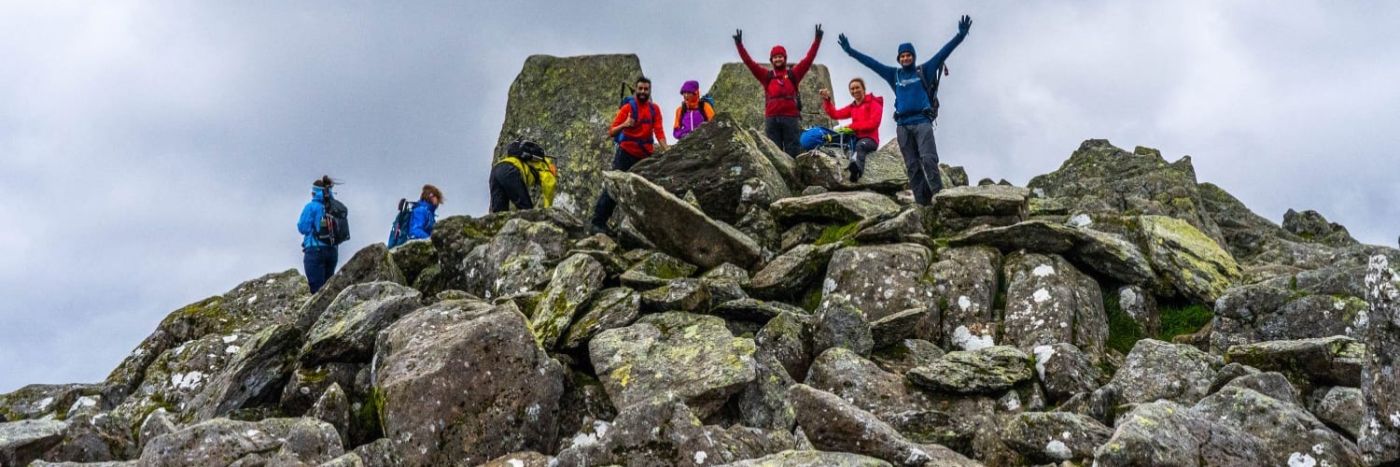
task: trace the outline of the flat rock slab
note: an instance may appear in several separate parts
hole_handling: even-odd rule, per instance
[[[637,175],[625,172],[609,171],[603,175],[609,193],[618,200],[619,207],[634,220],[633,225],[650,241],[663,251],[707,270],[728,262],[748,269],[757,265],[762,259],[761,249],[754,240],[728,224],[714,220],[695,207],[658,186]]]
[[[848,223],[900,212],[900,205],[886,196],[869,192],[828,192],[819,194],[780,199],[772,204],[770,208],[775,218],[782,224],[790,225],[805,221]]]

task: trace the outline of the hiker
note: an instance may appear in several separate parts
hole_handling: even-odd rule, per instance
[[[304,207],[300,215],[297,227],[299,232],[303,235],[304,268],[311,294],[316,293],[334,273],[338,258],[338,244],[349,238],[347,233],[341,234],[344,238],[338,238],[338,231],[343,229],[348,233],[348,223],[345,223],[345,207],[333,198],[332,189],[335,183],[328,175],[313,181],[312,198]],[[339,229],[336,223],[344,223]]]
[[[435,212],[437,208],[443,201],[442,192],[435,185],[425,184],[422,189],[419,202],[414,203],[408,229],[408,240],[430,238],[435,224]]]
[[[882,121],[883,101],[881,97],[867,93],[864,79],[857,77],[849,81],[848,88],[853,100],[848,106],[837,109],[833,103],[830,91],[824,88],[820,91],[823,101],[823,109],[830,118],[837,120],[849,119],[852,121],[845,127],[855,132],[855,140],[852,146],[853,154],[848,166],[849,176],[852,183],[859,181],[864,171],[867,154],[878,150],[879,134],[879,127]]]
[[[888,82],[895,92],[895,106],[896,134],[915,201],[921,205],[930,205],[934,194],[942,190],[942,185],[933,127],[933,123],[937,116],[937,86],[940,71],[946,72],[944,62],[955,48],[964,40],[971,26],[971,17],[963,15],[958,24],[958,33],[929,60],[920,65],[915,65],[915,52],[911,42],[898,45],[898,68],[885,65],[851,47],[845,35],[841,34],[838,39],[840,47],[859,62],[868,67]]]
[[[617,143],[611,170],[629,171],[634,164],[652,155],[658,147],[662,152],[668,148],[659,106],[650,100],[651,82],[647,77],[641,77],[636,80],[633,96],[624,99],[609,130],[609,134]],[[608,233],[607,225],[616,206],[616,202],[605,189],[597,201],[590,225],[591,233]]]
[[[677,109],[673,129],[673,135],[677,141],[683,138],[704,123],[712,120],[714,116],[713,101],[707,96],[701,97],[699,93],[699,81],[691,80],[685,82],[682,86],[680,92],[683,97],[683,102]]]
[[[799,140],[801,132],[800,123],[801,105],[799,86],[801,81],[810,68],[820,46],[823,33],[820,23],[815,28],[815,38],[805,57],[794,66],[788,67],[786,48],[780,45],[774,46],[770,51],[769,61],[772,66],[771,70],[764,68],[752,59],[742,43],[742,30],[737,30],[733,38],[741,60],[762,85],[765,93],[765,135],[793,158],[801,152]]]
[[[534,209],[535,204],[531,196],[531,187],[537,187],[540,192],[540,207],[550,208],[554,197],[558,171],[557,167],[544,152],[543,148],[534,142],[517,140],[507,144],[506,155],[492,167],[488,185],[490,196],[489,212],[493,213],[507,211],[512,204],[518,210]]]

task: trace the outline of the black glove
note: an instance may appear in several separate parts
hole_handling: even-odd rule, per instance
[[[821,24],[817,24],[815,27],[815,37],[819,40],[823,37],[824,33]]]
[[[532,141],[527,141],[522,144],[521,150],[525,155],[535,157],[543,157],[545,154],[542,148],[536,143]]]
[[[742,30],[740,29],[736,29],[736,33],[732,36],[736,44],[741,44],[742,42]]]
[[[965,34],[969,31],[972,21],[968,15],[963,15],[958,24],[959,32]]]
[[[838,35],[838,43],[840,47],[844,50],[850,50],[849,42],[846,36],[843,33]]]

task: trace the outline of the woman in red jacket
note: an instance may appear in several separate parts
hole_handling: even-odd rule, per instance
[[[867,154],[878,149],[879,131],[883,110],[883,99],[878,96],[867,94],[864,80],[858,77],[852,79],[847,86],[854,101],[849,105],[839,109],[835,108],[829,91],[825,89],[820,91],[823,98],[823,108],[829,117],[836,120],[850,119],[851,121],[847,127],[855,132],[856,138],[854,146],[855,152],[848,167],[851,183],[857,182],[863,174]]]

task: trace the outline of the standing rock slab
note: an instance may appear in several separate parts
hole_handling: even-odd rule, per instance
[[[1219,363],[1218,357],[1207,354],[1189,345],[1168,343],[1151,339],[1145,339],[1137,342],[1109,383],[1119,389],[1119,400],[1124,403],[1141,403],[1164,399],[1185,404],[1193,404],[1206,396]]]
[[[1008,346],[996,346],[974,351],[958,351],[950,352],[931,364],[911,370],[906,376],[915,384],[938,391],[953,394],[999,394],[1033,378],[1030,356],[1016,348]]]
[[[450,301],[427,307],[406,316],[379,335],[374,387],[382,404],[380,415],[384,431],[405,463],[419,465],[477,464],[511,452],[526,450],[549,452],[555,448],[559,401],[563,392],[563,369],[559,363],[549,357],[534,339],[523,315],[511,304],[493,307],[477,302]]]
[[[1167,400],[1160,400],[1136,405],[1131,412],[1119,418],[1113,437],[1095,450],[1094,465],[1105,467],[1156,465],[1171,466],[1195,466],[1258,465],[1262,459],[1267,459],[1268,449],[1257,436],[1234,426],[1215,421],[1208,416]]]
[[[1360,388],[1362,392],[1365,410],[1359,445],[1368,463],[1377,464],[1400,460],[1400,376],[1397,372],[1395,360],[1400,353],[1400,283],[1385,256],[1377,255],[1370,259],[1365,281],[1367,288],[1366,297],[1371,306],[1369,314],[1370,322],[1364,342],[1369,352],[1365,353]]]
[[[633,84],[636,78],[643,75],[638,56],[631,54],[613,54],[564,57],[533,55],[527,58],[509,90],[504,121],[490,163],[494,164],[511,141],[521,138],[541,142],[547,154],[554,156],[561,172],[569,175],[559,179],[554,206],[582,218],[590,217],[594,202],[601,193],[602,172],[608,169],[616,146],[606,133],[619,107],[617,94],[619,83]]]
[[[378,281],[386,281],[407,285],[407,281],[403,274],[395,264],[392,255],[383,243],[374,243],[359,250],[316,292],[297,313],[296,326],[303,330],[309,329],[316,322],[331,303],[338,297],[341,292],[352,285]]]
[[[625,287],[616,287],[600,291],[590,304],[588,310],[571,326],[563,342],[563,348],[582,348],[599,333],[606,330],[630,325],[640,314],[640,294],[633,290]]]
[[[740,219],[740,204],[751,204],[765,208],[773,201],[793,195],[783,174],[771,161],[780,157],[788,158],[759,132],[739,124],[730,112],[720,113],[663,153],[638,162],[630,171],[641,176],[678,196],[694,193],[701,210],[714,219],[733,224]]]
[[[974,331],[986,331],[988,341],[1001,321],[993,308],[999,285],[1002,256],[995,248],[980,246],[947,248],[939,254],[939,260],[928,267],[927,274],[931,279],[940,304],[938,314],[930,314],[916,329],[916,336],[934,342],[942,342],[946,347],[969,350],[967,338],[955,343],[952,336],[959,335],[970,337],[975,334],[983,334]]]
[[[300,359],[304,366],[328,362],[368,361],[373,354],[375,340],[378,332],[421,305],[421,293],[411,288],[394,282],[381,281],[349,286],[330,305],[310,331],[302,348]]]
[[[755,345],[763,352],[771,353],[783,366],[792,378],[799,381],[805,379],[810,365],[815,356],[812,343],[811,315],[784,312],[768,321],[755,336]]]
[[[203,422],[156,438],[147,443],[139,460],[139,465],[152,467],[202,465],[286,465],[320,464],[342,455],[344,451],[335,428],[328,424],[312,418],[273,418],[256,422],[238,421],[220,418]]]
[[[1036,346],[1070,342],[1096,360],[1102,353],[1108,333],[1108,319],[1103,307],[1102,293],[1097,282],[1079,271],[1063,258],[1051,255],[1015,253],[1007,256],[1004,274],[1008,281],[1004,322],[1003,343],[1017,346],[1026,351],[1032,351]]]
[[[674,396],[684,402],[702,418],[708,417],[720,409],[730,397],[755,378],[754,352],[756,348],[753,340],[733,337],[722,318],[679,312],[669,312],[644,316],[631,326],[603,331],[589,343],[590,359],[615,406],[623,413],[631,405]]]
[[[1105,378],[1101,371],[1087,355],[1071,344],[1060,343],[1048,346],[1038,346],[1033,349],[1036,372],[1049,400],[1053,402],[1065,401],[1076,394],[1092,392],[1103,384]]]
[[[536,306],[530,323],[533,333],[545,348],[550,349],[557,348],[560,339],[581,309],[588,304],[598,290],[602,288],[606,273],[602,265],[587,254],[576,254],[566,259],[555,268],[550,282]]]
[[[1272,465],[1285,465],[1311,462],[1317,465],[1364,465],[1356,445],[1330,429],[1312,415],[1297,405],[1281,401],[1250,389],[1227,386],[1220,391],[1200,401],[1193,409],[1217,422],[1233,426],[1259,437],[1272,455],[1260,460]]]
[[[840,223],[847,223],[870,219],[899,212],[901,207],[889,197],[874,193],[861,191],[859,192],[830,192],[812,195],[784,198],[772,203],[771,209],[776,219],[784,225],[791,225],[805,221]]]
[[[761,248],[751,238],[729,225],[715,220],[693,206],[634,173],[610,171],[604,174],[604,181],[609,193],[618,200],[619,208],[634,220],[633,224],[645,237],[663,251],[705,269],[713,268],[727,262],[749,269],[754,268],[762,258]]]
[[[821,450],[849,452],[878,458],[900,466],[975,466],[979,464],[941,445],[921,445],[908,440],[892,427],[872,414],[857,407],[835,395],[803,384],[791,386],[788,392],[798,418],[798,423],[816,448]]]
[[[933,254],[925,247],[914,244],[879,245],[848,247],[837,251],[829,262],[822,290],[824,300],[835,295],[847,296],[853,305],[864,312],[868,321],[877,320],[889,315],[913,308],[927,308],[934,304],[932,287],[925,279],[925,272]]]
[[[1205,303],[1212,303],[1243,276],[1234,258],[1213,239],[1185,221],[1165,216],[1137,216],[1134,221],[1139,231],[1145,251],[1155,270],[1160,273],[1164,281],[1183,297]]]
[[[812,349],[814,354],[818,355],[830,348],[847,348],[863,356],[868,356],[875,346],[871,328],[861,310],[855,307],[846,296],[837,295],[823,300],[815,315],[811,331]]]

